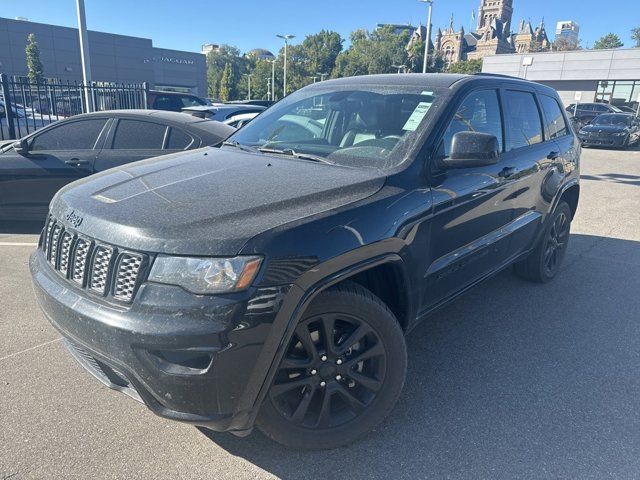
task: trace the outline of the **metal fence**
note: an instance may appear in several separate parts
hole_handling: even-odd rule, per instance
[[[22,77],[10,77],[5,74],[0,74],[0,140],[18,139],[34,131],[55,121],[90,111],[98,111],[118,109],[147,109],[148,84],[118,84],[93,82],[87,85],[75,82],[55,82],[33,83]]]

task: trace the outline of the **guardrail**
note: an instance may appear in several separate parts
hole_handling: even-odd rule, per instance
[[[146,82],[142,84],[124,84],[93,82],[86,85],[75,82],[53,82],[33,83],[22,77],[11,77],[6,74],[0,74],[0,140],[18,139],[44,126],[61,119],[90,111],[98,111],[118,109],[146,109],[149,86]]]

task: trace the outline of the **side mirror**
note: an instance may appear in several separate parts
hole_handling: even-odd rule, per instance
[[[484,133],[464,131],[456,133],[452,139],[450,155],[442,161],[445,167],[450,168],[466,168],[490,165],[498,163],[500,151],[498,139],[493,135]]]
[[[22,139],[13,143],[12,146],[16,153],[21,155],[25,155],[28,154],[28,142],[26,139]]]
[[[0,105],[0,115],[4,115],[6,112],[4,105]]]

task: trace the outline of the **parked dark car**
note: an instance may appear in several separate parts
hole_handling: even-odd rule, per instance
[[[138,399],[160,416],[244,435],[256,424],[266,435],[286,445],[309,448],[329,448],[350,443],[375,427],[392,409],[402,390],[407,367],[405,335],[430,313],[510,265],[525,279],[546,283],[557,275],[569,242],[570,224],[578,206],[580,145],[552,88],[508,77],[416,74],[344,78],[306,87],[286,97],[229,138],[221,147],[125,165],[67,186],[56,195],[38,248],[29,264],[39,303],[75,358],[105,384]],[[324,127],[316,131],[280,119],[305,115]]]
[[[634,145],[640,142],[640,120],[631,114],[625,113],[617,113],[615,114],[603,114],[598,116],[590,123],[579,130],[578,136],[581,141],[583,146],[606,146],[624,148]]]
[[[581,126],[590,122],[599,115],[605,113],[622,113],[622,110],[612,105],[605,103],[581,103],[577,105],[572,104],[566,107],[566,111],[572,116],[578,126]]]
[[[236,104],[215,104],[207,106],[195,106],[183,108],[181,112],[201,118],[219,121],[232,124],[239,119],[246,120],[248,115],[251,119],[264,111],[266,107],[252,105]],[[252,118],[250,114],[254,114]],[[239,126],[234,124],[233,126]]]
[[[269,107],[275,103],[274,101],[270,100],[265,100],[254,99],[250,100],[244,100],[230,101],[225,103],[230,104],[253,105],[262,106],[266,108]]]
[[[218,122],[210,122],[178,113],[147,110],[124,110],[99,112],[75,116],[52,124],[33,133],[16,142],[7,143],[0,147],[0,219],[42,220],[46,217],[49,202],[60,188],[73,181],[104,170],[138,160],[219,143],[231,134],[236,129]]]
[[[148,92],[147,98],[148,108],[151,109],[168,111],[181,112],[185,107],[200,106],[205,106],[209,104],[207,100],[192,94],[176,92],[152,90]]]

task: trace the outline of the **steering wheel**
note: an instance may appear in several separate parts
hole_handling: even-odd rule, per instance
[[[387,135],[381,138],[384,139],[390,139],[401,140],[402,138],[402,136],[394,134],[390,134],[392,135]]]

